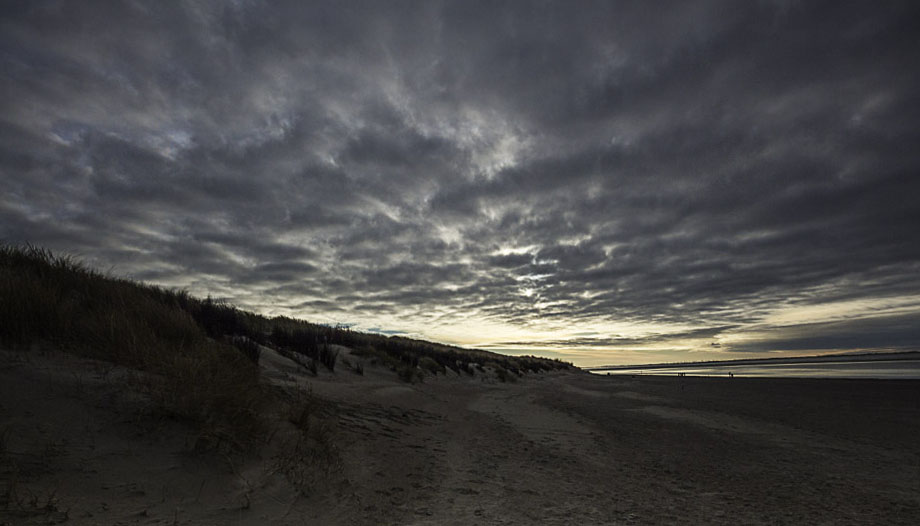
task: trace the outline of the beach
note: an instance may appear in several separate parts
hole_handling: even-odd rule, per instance
[[[911,380],[842,380],[602,376],[579,372],[531,373],[511,383],[484,376],[438,375],[413,384],[402,382],[388,369],[368,365],[362,376],[345,371],[312,377],[291,361],[266,349],[261,362],[264,378],[282,389],[306,391],[318,408],[310,424],[317,432],[314,444],[291,444],[276,436],[260,452],[241,458],[195,453],[195,442],[181,422],[144,416],[142,399],[123,387],[133,379],[113,367],[53,352],[24,354],[3,351],[0,370],[0,431],[4,435],[1,524],[288,524],[411,524],[426,525],[723,523],[727,524],[916,524],[920,516],[920,382]],[[287,460],[294,449],[310,459],[310,469],[297,472]]]

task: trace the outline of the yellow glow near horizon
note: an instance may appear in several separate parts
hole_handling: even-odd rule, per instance
[[[813,324],[904,314],[920,310],[920,295],[861,299],[805,305],[781,305],[755,322],[714,334],[692,335],[694,330],[718,324],[710,322],[704,325],[579,320],[566,322],[555,320],[537,320],[520,324],[509,323],[478,311],[461,312],[445,307],[416,312],[395,312],[387,315],[344,313],[337,315],[303,312],[273,312],[321,323],[347,323],[357,330],[380,330],[386,334],[396,334],[448,344],[512,354],[532,354],[560,358],[580,366],[622,365],[665,362],[717,360],[724,359],[827,354],[855,349],[824,349],[789,351],[769,350],[769,341],[789,335],[797,338]],[[763,344],[764,351],[732,351],[752,344]],[[527,253],[526,248],[510,248],[507,253]]]
[[[834,302],[830,302],[807,305],[794,305],[782,307],[764,318],[763,323],[771,325],[794,325],[806,323],[816,323],[856,318],[863,318],[875,316],[892,315],[911,312],[920,307],[920,295],[879,298],[864,298]]]

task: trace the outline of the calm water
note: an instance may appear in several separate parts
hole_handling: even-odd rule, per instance
[[[688,376],[728,376],[730,371],[736,377],[784,377],[807,378],[866,378],[889,379],[920,379],[920,360],[898,360],[896,361],[860,361],[805,363],[784,363],[749,365],[691,366],[641,369],[643,368],[603,371],[591,371],[603,375],[609,373],[613,375],[666,375],[673,376],[683,372]]]

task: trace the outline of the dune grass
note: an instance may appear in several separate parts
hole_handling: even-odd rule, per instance
[[[164,414],[196,424],[204,442],[239,449],[250,443],[260,432],[259,406],[264,402],[257,368],[253,361],[233,346],[211,338],[190,312],[196,301],[185,294],[109,277],[87,268],[69,257],[58,257],[41,248],[0,246],[0,342],[11,347],[29,348],[36,345],[45,345],[90,358],[103,360],[148,373],[141,377],[142,386]]]
[[[66,256],[56,256],[40,247],[2,245],[0,249],[0,321],[0,341],[23,344],[44,340],[72,348],[79,353],[134,366],[144,366],[152,353],[158,361],[164,346],[181,354],[183,349],[208,347],[207,341],[221,341],[234,347],[251,362],[258,363],[259,344],[298,354],[334,372],[338,354],[331,346],[340,345],[389,364],[394,371],[406,367],[434,374],[446,372],[473,374],[487,364],[516,376],[528,373],[572,368],[568,362],[531,356],[510,356],[402,337],[363,333],[343,327],[331,327],[286,317],[268,318],[210,298],[197,299],[182,291],[173,291],[103,275]]]

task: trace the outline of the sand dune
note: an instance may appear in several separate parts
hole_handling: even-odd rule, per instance
[[[240,456],[196,452],[196,436],[183,423],[146,412],[144,397],[131,389],[135,374],[106,364],[52,352],[0,354],[0,506],[0,524],[414,524],[423,525],[724,523],[729,524],[914,524],[920,521],[920,382],[598,377],[580,373],[548,373],[505,384],[488,377],[437,376],[421,384],[400,383],[390,370],[368,366],[363,377],[346,371],[312,377],[286,358],[265,349],[261,362],[265,379],[285,388],[307,390],[324,405],[315,418],[327,442],[318,455],[315,444],[301,451],[280,431],[255,454]],[[294,449],[309,458],[308,470],[291,460]]]

